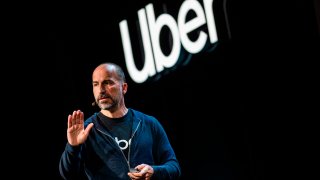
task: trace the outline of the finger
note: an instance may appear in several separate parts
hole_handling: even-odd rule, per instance
[[[147,173],[145,176],[146,179],[150,179],[151,178],[151,174]]]
[[[80,113],[80,115],[79,120],[80,120],[79,124],[83,124],[84,122],[84,114],[81,110]]]
[[[76,120],[75,118],[76,122],[75,120],[76,124],[80,124],[80,120],[81,114],[82,112],[79,110],[77,110],[76,113]]]
[[[75,125],[76,125],[76,119],[77,111],[73,111],[72,117],[72,121],[70,122],[72,122],[72,126]]]
[[[146,166],[139,172],[143,175],[146,174],[148,171],[148,166]]]
[[[88,136],[91,129],[94,125],[93,123],[90,123],[86,128],[84,132],[85,136],[87,137]]]
[[[129,171],[128,175],[130,178],[134,180],[134,179],[138,179],[139,177],[132,175],[135,173],[130,173]]]
[[[69,129],[72,125],[72,117],[69,113],[68,118],[68,127]]]
[[[137,169],[140,171],[147,165],[145,164],[141,164],[137,166],[134,168]]]

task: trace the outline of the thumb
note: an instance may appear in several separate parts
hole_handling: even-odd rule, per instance
[[[94,125],[93,123],[90,123],[86,128],[84,131],[85,136],[88,136],[91,129]]]

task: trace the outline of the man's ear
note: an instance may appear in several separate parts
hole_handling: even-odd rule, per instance
[[[122,90],[123,94],[126,94],[128,88],[128,84],[127,83],[123,83],[122,86]]]

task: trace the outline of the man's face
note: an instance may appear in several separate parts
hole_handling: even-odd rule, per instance
[[[92,79],[93,91],[95,99],[99,107],[104,110],[115,110],[119,108],[120,104],[123,100],[124,96],[124,92],[123,90],[124,84],[121,80],[120,82],[114,70],[114,69],[106,67],[100,67],[102,68],[97,68],[94,72],[92,76]]]

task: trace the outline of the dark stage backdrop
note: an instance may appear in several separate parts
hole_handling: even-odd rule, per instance
[[[316,46],[319,36],[315,4],[311,1],[291,1],[287,3],[254,2],[227,0],[215,0],[213,4],[218,40],[214,45],[198,53],[192,55],[184,50],[184,59],[175,66],[167,69],[142,83],[135,83],[127,71],[119,26],[120,21],[127,19],[131,38],[134,57],[140,67],[144,59],[137,11],[152,2],[156,17],[165,12],[170,15],[177,21],[178,12],[183,1],[171,1],[167,0],[157,1],[130,1],[125,0],[100,4],[81,2],[61,4],[55,3],[46,5],[39,14],[45,27],[47,41],[41,49],[46,49],[42,62],[36,64],[42,68],[30,68],[37,77],[32,83],[38,88],[32,88],[33,101],[37,102],[37,113],[32,125],[26,126],[37,135],[32,136],[34,140],[29,146],[37,147],[35,151],[29,149],[30,162],[37,160],[37,166],[32,168],[28,173],[37,179],[60,179],[58,169],[59,159],[66,142],[67,115],[80,108],[84,112],[86,117],[97,111],[97,107],[92,107],[93,98],[91,82],[91,74],[94,67],[103,62],[110,61],[119,64],[124,68],[129,85],[126,101],[127,106],[155,116],[165,128],[182,168],[182,179],[220,179],[227,180],[250,179],[271,179],[273,175],[283,171],[280,167],[284,162],[282,158],[274,161],[282,152],[278,137],[287,118],[280,121],[276,112],[281,110],[281,117],[289,110],[281,106],[292,101],[286,92],[296,76],[291,73],[297,69],[288,67],[293,64],[297,65],[302,62],[311,62],[317,59]],[[170,37],[167,28],[161,38],[163,52],[170,53]],[[207,33],[206,24],[199,29]],[[286,70],[290,76],[281,74]],[[202,6],[204,1],[199,1]]]

